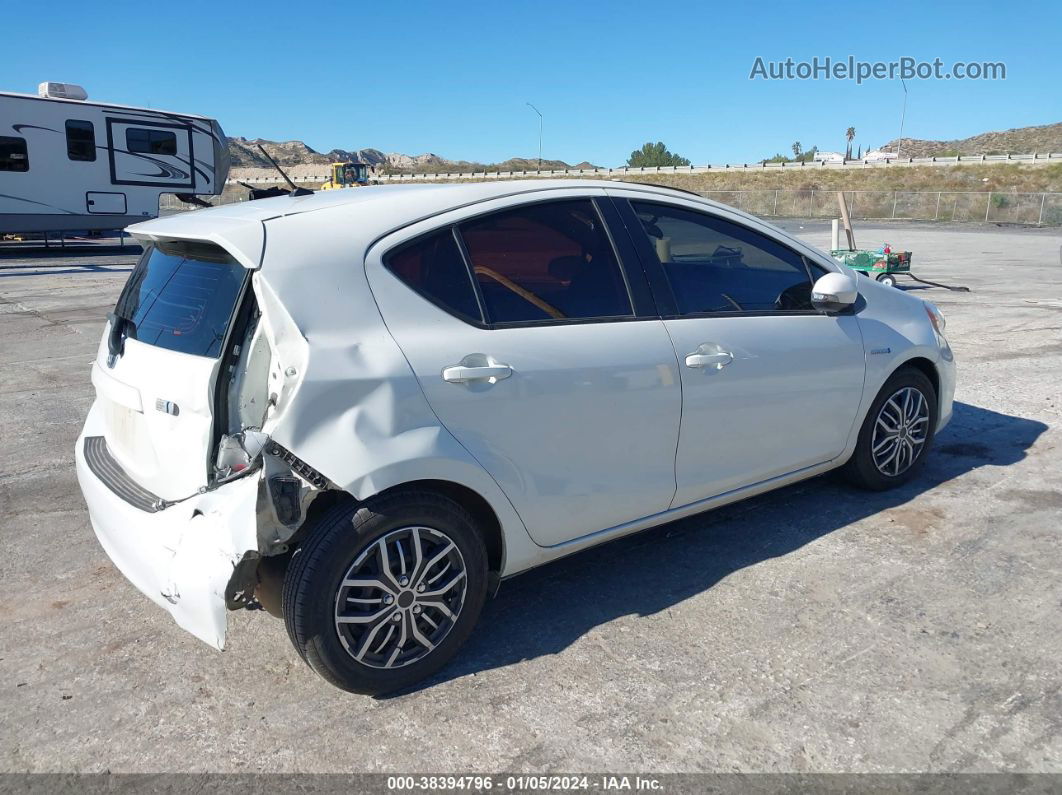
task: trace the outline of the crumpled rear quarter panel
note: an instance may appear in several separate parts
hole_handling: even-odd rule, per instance
[[[266,221],[268,244],[256,291],[276,298],[261,309],[278,336],[297,334],[305,340],[304,347],[289,343],[288,351],[305,350],[304,361],[289,364],[280,348],[280,370],[296,367],[297,386],[287,393],[263,431],[356,498],[363,499],[395,485],[422,479],[442,479],[469,487],[486,499],[499,517],[508,548],[511,534],[533,546],[519,517],[491,477],[438,422],[404,356],[386,328],[365,277],[364,253],[371,241],[360,235],[346,207]]]

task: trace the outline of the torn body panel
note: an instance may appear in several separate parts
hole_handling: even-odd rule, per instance
[[[265,328],[259,317],[254,317],[243,341],[236,352],[237,360],[233,367],[228,388],[227,427],[231,429],[262,427],[272,406],[269,389],[271,364],[274,358],[265,333]]]
[[[84,454],[84,438],[103,432],[100,403],[94,404],[76,448],[77,476],[89,510],[92,526],[103,548],[126,577],[149,598],[172,615],[178,625],[215,648],[224,649],[226,621],[226,588],[240,559],[248,547],[257,547],[256,505],[259,488],[255,478],[241,478],[193,496],[158,512],[148,513],[123,500],[89,469]]]
[[[91,470],[85,456],[85,439],[101,434],[104,428],[100,403],[94,404],[76,448],[77,476],[87,504],[94,532],[112,561],[137,588],[173,616],[178,625],[215,648],[224,649],[227,610],[248,605],[254,591],[256,567],[248,562],[287,551],[286,543],[297,531],[310,504],[323,491],[294,472],[283,460],[260,449],[257,456],[243,472],[152,513],[129,503]],[[278,501],[271,484],[279,478],[296,484],[293,494],[298,515],[278,513]]]

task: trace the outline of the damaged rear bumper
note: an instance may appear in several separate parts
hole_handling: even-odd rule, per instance
[[[103,429],[94,404],[75,449],[77,475],[95,533],[113,563],[141,592],[170,613],[178,625],[217,649],[224,649],[227,619],[226,590],[238,564],[246,552],[258,550],[256,512],[258,477],[240,478],[160,510],[148,511],[122,498],[91,470],[85,454],[85,439],[102,435]]]

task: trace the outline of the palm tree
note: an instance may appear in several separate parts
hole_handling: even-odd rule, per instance
[[[850,126],[847,129],[845,134],[847,142],[846,153],[846,160],[851,159],[851,142],[854,138],[856,136],[856,132],[855,128]]]

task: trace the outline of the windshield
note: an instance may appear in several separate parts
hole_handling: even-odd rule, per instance
[[[219,354],[248,272],[218,246],[206,243],[183,242],[161,242],[148,247],[123,290],[115,307],[115,316],[124,321],[124,333],[130,339],[178,352],[217,358]]]

